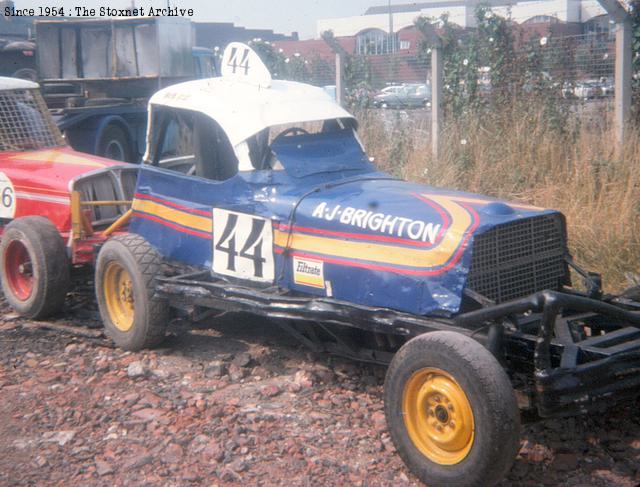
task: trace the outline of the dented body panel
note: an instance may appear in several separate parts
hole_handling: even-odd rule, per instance
[[[7,215],[7,220],[33,215],[43,216],[51,220],[62,234],[69,233],[71,226],[70,195],[76,181],[92,177],[98,177],[100,173],[105,173],[117,168],[127,167],[131,171],[137,168],[119,162],[77,152],[67,147],[64,146],[36,151],[14,152],[0,152],[0,171],[4,176],[5,184],[11,184],[15,193],[14,208]]]
[[[44,104],[35,83],[7,78],[0,78],[0,171],[0,235],[10,221],[31,216],[44,217],[56,227],[66,245],[71,262],[75,264],[92,263],[96,246],[102,243],[106,237],[98,235],[96,231],[107,225],[127,210],[124,205],[112,205],[110,201],[125,201],[131,199],[137,171],[137,166],[77,152],[67,146]],[[86,228],[73,236],[73,212],[72,195],[75,191],[78,196],[77,216],[84,219]],[[102,207],[94,206],[99,201],[106,204]]]
[[[169,259],[209,270],[215,276],[236,279],[263,286],[274,286],[316,296],[324,296],[369,306],[382,306],[419,315],[458,313],[471,263],[474,238],[492,229],[511,222],[559,213],[516,203],[510,204],[472,194],[444,190],[402,181],[374,170],[362,153],[348,149],[341,157],[318,149],[318,139],[310,152],[300,149],[300,159],[309,158],[312,162],[306,170],[279,157],[285,169],[241,172],[226,181],[216,181],[181,175],[175,172],[147,166],[141,169],[133,205],[132,232],[140,234]],[[252,246],[252,242],[239,235],[245,227],[260,224],[261,247],[244,248],[246,254],[260,250],[262,263],[258,266],[248,258],[224,253],[230,231],[236,238],[234,253],[242,254],[242,244]],[[287,142],[292,147],[305,147],[311,136],[301,134]],[[233,215],[235,224],[230,227],[228,215]],[[341,133],[334,138],[346,137]]]

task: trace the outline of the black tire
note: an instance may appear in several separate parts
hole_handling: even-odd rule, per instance
[[[158,252],[141,236],[132,234],[111,238],[102,247],[97,257],[95,282],[97,299],[106,334],[115,342],[117,346],[126,350],[135,351],[156,346],[165,338],[167,324],[169,317],[169,308],[166,302],[155,297],[155,277],[162,272],[162,259]],[[121,279],[125,282],[125,296],[121,292],[121,287],[114,293],[115,279]],[[130,315],[117,313],[124,306],[129,306],[132,310]]]
[[[14,220],[6,226],[0,242],[0,280],[6,300],[17,313],[32,319],[42,319],[61,309],[70,286],[70,265],[62,237],[50,220],[40,216],[30,216]],[[26,259],[24,263],[20,263],[21,270],[17,271],[18,260],[15,255],[21,255]],[[21,286],[20,282],[25,283],[29,282],[28,286]],[[20,281],[17,285],[16,278]]]
[[[424,334],[409,341],[397,352],[387,372],[384,391],[385,411],[390,434],[399,454],[411,471],[430,487],[451,486],[461,487],[490,486],[500,481],[510,469],[519,449],[520,417],[514,391],[507,375],[493,355],[477,342],[461,334],[441,331]],[[435,443],[436,449],[427,449],[428,456],[418,443],[431,440],[433,431],[438,435],[458,434],[456,447],[451,448],[454,443]],[[423,428],[417,442],[412,440],[408,426],[415,417],[424,419]],[[450,391],[453,383],[463,392],[462,396],[451,393],[439,395],[440,390]],[[464,411],[471,414],[472,421],[464,424]],[[466,407],[453,407],[454,403],[465,406],[463,401],[454,402],[462,397],[467,400]],[[468,432],[465,428],[471,427],[472,433],[465,436],[460,431]],[[415,392],[421,378],[426,381]],[[452,437],[440,436],[449,442]],[[435,390],[435,395],[428,395]],[[444,445],[444,450],[437,449]]]
[[[132,162],[132,155],[131,143],[127,134],[122,128],[116,125],[109,125],[103,132],[97,148],[97,155],[110,159],[126,162]]]
[[[38,78],[36,70],[31,68],[22,68],[13,73],[11,77],[23,79],[30,81],[37,82]]]

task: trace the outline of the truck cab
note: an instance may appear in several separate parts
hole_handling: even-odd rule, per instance
[[[139,162],[145,149],[146,105],[149,97],[157,90],[177,82],[215,76],[215,55],[211,49],[193,46],[192,23],[186,19],[144,18],[107,19],[40,20],[36,22],[37,54],[38,73],[42,83],[45,99],[58,125],[72,147],[80,151],[122,161]]]

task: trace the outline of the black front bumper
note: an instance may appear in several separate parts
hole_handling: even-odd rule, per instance
[[[171,277],[158,277],[157,294],[177,308],[194,313],[200,308],[230,311],[244,311],[289,322],[326,323],[361,329],[377,334],[397,337],[400,344],[415,336],[437,330],[448,330],[464,334],[480,341],[502,361],[510,373],[525,375],[527,392],[541,417],[569,416],[607,407],[614,403],[640,396],[640,303],[616,298],[590,297],[567,290],[563,292],[543,291],[524,298],[486,307],[459,315],[453,319],[416,316],[384,308],[374,308],[327,298],[294,295],[274,289],[256,289],[211,279],[207,270]],[[393,353],[384,354],[356,353],[350,355],[355,359],[388,364]],[[575,332],[582,328],[589,328],[590,333],[580,335]]]
[[[603,359],[569,368],[562,368],[536,372],[535,376],[536,382],[537,410],[540,417],[570,416],[608,408],[613,404],[635,399],[640,396],[640,351],[619,353]]]
[[[455,320],[456,325],[467,328],[489,323],[500,323],[507,319],[516,323],[528,314],[527,325],[518,326],[516,331],[505,333],[506,349],[508,354],[510,340],[519,344],[513,348],[525,356],[529,345],[529,364],[533,366],[532,379],[535,405],[541,417],[568,416],[606,408],[615,403],[640,397],[640,303],[615,298],[599,299],[571,292],[543,291],[522,299],[488,307],[458,316]],[[587,325],[594,333],[589,336],[576,334],[576,324]]]

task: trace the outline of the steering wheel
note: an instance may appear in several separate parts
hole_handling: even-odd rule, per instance
[[[284,137],[300,135],[309,135],[308,131],[300,127],[289,127],[276,136],[271,143],[272,145]],[[273,169],[272,162],[275,156],[274,152],[270,149],[266,151],[260,164],[260,168],[269,168]]]
[[[274,140],[273,142],[274,142],[284,137],[290,136],[303,135],[309,135],[308,131],[300,127],[289,127],[281,132]]]

